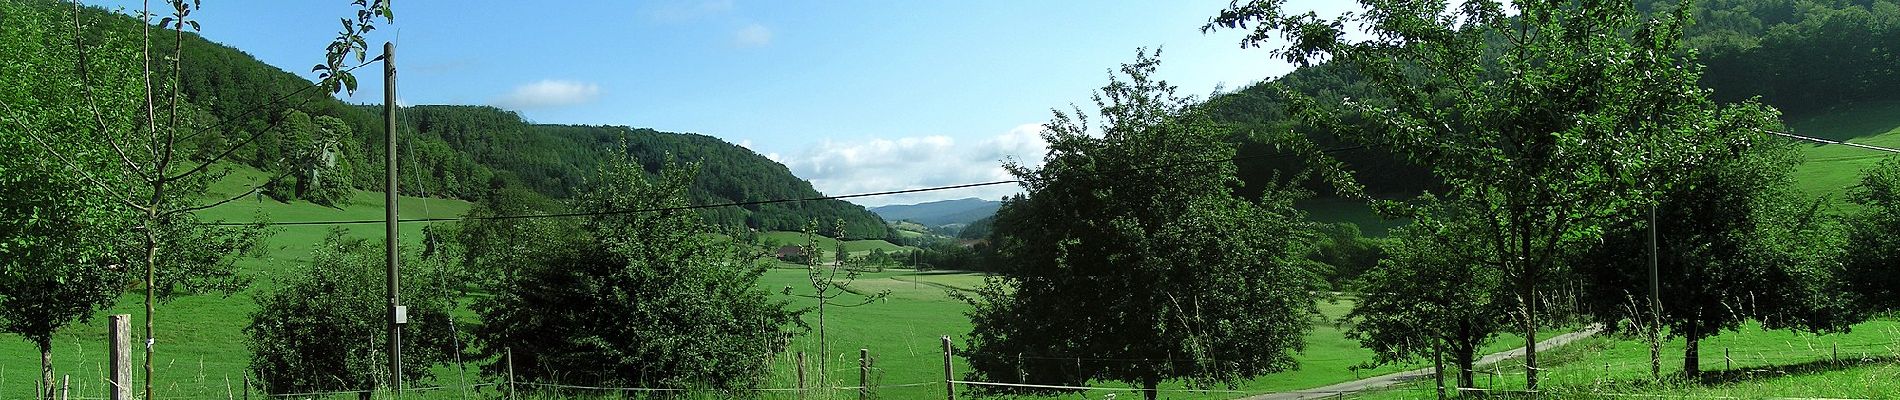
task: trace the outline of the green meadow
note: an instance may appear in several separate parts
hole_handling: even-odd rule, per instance
[[[1571,397],[1598,397],[1606,394],[1751,397],[1776,396],[1865,397],[1870,393],[1900,393],[1900,343],[1900,322],[1886,318],[1856,326],[1851,334],[1814,335],[1746,328],[1703,341],[1702,367],[1712,376],[1708,382],[1648,381],[1647,344],[1631,339],[1595,337],[1541,354],[1549,390]],[[830,307],[826,312],[828,351],[820,351],[816,331],[794,338],[788,351],[777,356],[768,388],[797,387],[797,351],[806,353],[807,383],[818,388],[821,368],[832,386],[857,386],[859,349],[867,349],[876,362],[870,375],[874,386],[920,385],[878,388],[881,398],[935,397],[942,389],[942,361],[940,337],[950,336],[958,347],[969,329],[966,305],[952,295],[981,285],[984,277],[971,273],[892,270],[863,274],[853,286],[856,292],[892,291],[885,300],[857,307]],[[238,261],[255,282],[249,290],[229,295],[188,296],[157,305],[159,398],[220,398],[240,396],[249,355],[242,330],[254,308],[252,295],[275,285],[277,277],[298,270],[330,226],[283,226],[273,228],[262,255]],[[1325,316],[1308,335],[1299,370],[1267,375],[1230,388],[1237,393],[1169,393],[1166,398],[1211,399],[1308,388],[1424,366],[1420,364],[1354,369],[1372,358],[1371,353],[1346,338],[1332,321],[1351,307],[1351,296],[1343,296],[1319,307]],[[73,398],[104,396],[105,314],[132,314],[135,333],[142,324],[142,296],[132,293],[90,321],[70,326],[56,337],[54,360],[59,376],[70,375]],[[1900,101],[1859,104],[1817,116],[1790,118],[1789,127],[1794,133],[1900,149]],[[379,221],[384,215],[380,193],[358,192],[349,204],[334,209],[301,202],[284,203],[253,196],[199,213],[205,221]],[[1842,200],[1862,171],[1890,155],[1852,147],[1803,145],[1806,159],[1793,176],[1809,195],[1823,196],[1842,211],[1853,207]],[[26,341],[0,337],[0,398],[29,398],[37,377],[37,352]],[[1370,237],[1380,235],[1396,223],[1377,220],[1360,203],[1335,200],[1309,200],[1301,204],[1317,221],[1358,223]],[[799,307],[810,306],[811,300],[777,294],[786,287],[805,294],[812,290],[800,265],[781,264],[764,275],[759,285]],[[470,205],[463,201],[402,197],[400,205],[404,218],[460,216]],[[819,245],[828,253],[840,244],[858,256],[876,249],[892,252],[913,250],[881,240],[836,240],[818,237]],[[256,170],[240,169],[212,190],[219,197],[238,194],[266,178]],[[1499,376],[1480,375],[1480,387],[1506,389],[1522,386],[1522,369],[1509,360],[1498,366]],[[419,386],[492,383],[489,378],[458,374],[453,365],[437,368],[437,379]],[[1432,395],[1428,383],[1415,382],[1395,389],[1361,395],[1367,398],[1418,398]],[[1681,347],[1679,339],[1664,347],[1664,372],[1680,370]],[[762,239],[779,244],[802,244],[806,236],[797,232],[763,232]],[[380,222],[340,226],[355,235],[376,238],[383,234]],[[1503,351],[1521,343],[1512,335],[1495,339],[1485,352]],[[418,398],[462,398],[460,389],[422,391]],[[403,240],[414,243],[427,222],[402,225]],[[498,392],[490,385],[470,394],[493,397]],[[792,398],[791,392],[767,392],[767,397]],[[1093,382],[1094,386],[1129,387],[1117,382]],[[804,320],[816,330],[815,311]],[[487,360],[467,360],[470,370]],[[1189,389],[1174,383],[1165,389]],[[134,351],[135,367],[143,353]],[[1089,399],[1108,392],[1088,392]]]

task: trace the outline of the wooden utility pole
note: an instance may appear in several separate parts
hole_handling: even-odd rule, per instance
[[[130,351],[130,331],[129,314],[116,314],[109,317],[108,326],[108,341],[109,373],[107,377],[107,383],[110,400],[131,400],[129,382],[131,366],[129,357]]]
[[[402,390],[401,339],[400,325],[407,316],[399,302],[398,203],[397,155],[396,92],[396,71],[394,65],[394,43],[384,42],[384,79],[385,95],[384,102],[386,145],[386,263],[387,269],[386,286],[388,309],[388,347],[391,392],[399,399]]]

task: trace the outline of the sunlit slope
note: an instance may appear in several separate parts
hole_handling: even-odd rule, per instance
[[[1857,104],[1807,116],[1789,118],[1788,127],[1796,134],[1891,148],[1900,148],[1900,102],[1890,101]],[[1857,184],[1863,171],[1896,154],[1849,146],[1809,144],[1802,148],[1806,160],[1797,167],[1793,175],[1797,186],[1808,195],[1826,197],[1829,203],[1846,208],[1854,208],[1844,198],[1850,187]]]

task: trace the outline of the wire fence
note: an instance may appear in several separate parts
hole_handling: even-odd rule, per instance
[[[456,377],[457,366],[444,366],[429,386],[403,388],[407,399],[501,399],[515,393],[531,399],[583,397],[702,398],[733,394],[772,399],[828,399],[849,398],[914,399],[963,398],[977,398],[1020,390],[1069,393],[1060,398],[1100,398],[1114,393],[1141,395],[1150,390],[1118,382],[1091,381],[1084,384],[1042,381],[1026,378],[1003,382],[971,379],[963,357],[979,354],[952,348],[953,356],[946,358],[939,348],[884,353],[844,351],[825,357],[831,365],[820,369],[817,355],[799,362],[791,351],[776,357],[802,366],[794,377],[785,363],[776,363],[763,387],[720,391],[687,387],[642,387],[592,384],[488,375]],[[1900,340],[1867,340],[1830,340],[1803,338],[1779,342],[1704,343],[1698,363],[1711,381],[1657,387],[1649,374],[1648,345],[1641,341],[1604,338],[1589,339],[1540,351],[1542,392],[1524,390],[1521,358],[1473,366],[1474,387],[1446,387],[1447,394],[1531,396],[1541,394],[1611,398],[1764,398],[1735,395],[1740,384],[1811,372],[1863,366],[1887,366],[1900,375]],[[1328,383],[1346,383],[1362,378],[1388,377],[1382,381],[1349,388],[1334,386],[1308,387],[1273,381],[1274,377],[1221,387],[1197,387],[1171,382],[1152,391],[1174,398],[1213,399],[1384,398],[1433,398],[1439,390],[1427,366],[1412,365],[1403,371],[1359,374],[1355,371],[1333,371]],[[159,364],[181,378],[162,384],[155,399],[308,399],[353,398],[373,389],[355,388],[269,393],[241,376],[212,376],[206,369],[244,370],[249,363],[197,359],[171,359]],[[78,369],[61,372],[67,382],[59,388],[60,399],[106,399],[103,362],[86,362]],[[1176,363],[1196,361],[1178,358],[1079,356],[1028,353],[1013,356],[1026,360],[1056,360],[1092,366]],[[1783,390],[1799,398],[1847,398],[1880,397],[1824,388],[1803,392],[1799,386]],[[14,379],[0,379],[0,397],[16,398],[37,379],[20,379],[18,368],[14,369]],[[1679,351],[1661,361],[1666,374],[1679,374],[1684,357]],[[1447,365],[1446,385],[1456,386],[1456,368]],[[1348,361],[1338,357],[1302,358],[1309,365],[1319,360]],[[1900,381],[1884,388],[1900,388]],[[1324,375],[1328,371],[1304,371]]]

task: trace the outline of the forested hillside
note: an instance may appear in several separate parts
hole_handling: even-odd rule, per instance
[[[1701,81],[1717,101],[1730,102],[1756,98],[1781,110],[1791,120],[1858,103],[1900,99],[1900,35],[1900,0],[1708,0],[1694,2],[1696,23],[1689,26],[1686,39],[1707,69]],[[1320,149],[1336,149],[1330,154],[1345,165],[1374,197],[1403,198],[1436,186],[1427,166],[1410,165],[1377,148],[1361,148],[1330,133],[1299,125],[1289,113],[1283,89],[1305,94],[1321,101],[1380,102],[1355,74],[1324,63],[1208,99],[1205,107],[1233,131],[1233,140],[1241,143],[1239,167],[1248,194],[1258,193],[1261,184],[1302,168],[1302,158],[1288,155],[1288,150],[1263,145],[1258,135],[1302,132]],[[1638,8],[1646,12],[1666,11],[1681,2],[1676,0],[1636,0]],[[1334,189],[1308,178],[1300,183],[1320,196],[1332,195]]]
[[[529,124],[513,112],[485,106],[413,106],[399,110],[403,193],[473,200],[499,189],[516,185],[553,199],[567,199],[604,159],[624,148],[651,173],[670,160],[702,166],[690,191],[694,204],[704,204],[821,197],[820,193],[779,164],[749,150],[709,136],[615,126],[576,126]],[[281,200],[300,199],[324,203],[341,200],[338,189],[381,190],[383,132],[380,106],[351,106],[311,87],[312,83],[303,77],[266,64],[240,50],[203,39],[187,31],[182,37],[182,80],[177,89],[185,96],[184,112],[208,128],[185,145],[208,150],[241,143],[232,160],[288,177],[266,193]],[[885,238],[891,234],[880,218],[855,204],[834,200],[711,209],[702,213],[716,224],[770,230],[799,230],[815,219],[828,228],[834,220],[845,220],[845,238]],[[80,14],[83,22],[101,29],[88,28],[89,42],[121,47],[130,43],[104,41],[106,29],[131,35],[140,26],[134,18],[89,6]],[[342,178],[316,186],[314,154],[334,154],[335,163],[321,167],[324,173]],[[23,0],[28,4],[58,14],[71,15],[71,4],[47,0]],[[153,53],[170,54],[173,41],[154,41]]]

